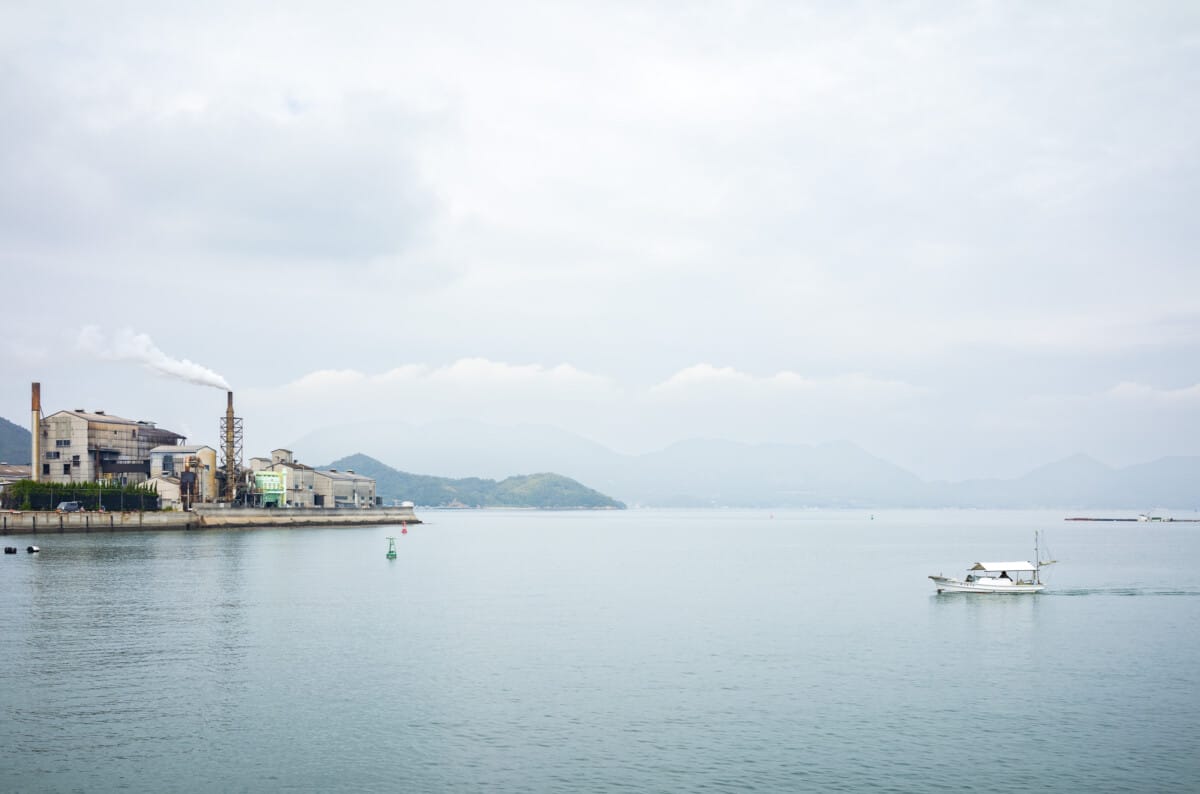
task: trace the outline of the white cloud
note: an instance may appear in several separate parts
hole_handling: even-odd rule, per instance
[[[283,391],[297,396],[351,389],[384,392],[416,387],[428,389],[458,390],[463,389],[549,389],[578,388],[599,393],[613,389],[611,382],[604,377],[584,372],[568,364],[546,367],[537,364],[517,365],[480,358],[467,358],[436,369],[422,364],[405,365],[376,374],[368,374],[355,370],[320,370],[305,374],[284,387]]]
[[[568,364],[561,364],[549,368],[534,364],[528,365],[515,365],[478,358],[461,359],[446,367],[430,371],[427,379],[432,383],[467,388],[519,388],[530,387],[555,390],[574,389],[603,393],[611,391],[613,387],[609,380],[601,376],[583,372]]]
[[[715,367],[706,363],[700,363],[679,371],[664,381],[653,386],[650,390],[652,394],[660,394],[679,393],[685,390],[700,388],[715,384],[754,384],[754,378],[731,367]]]
[[[1182,405],[1187,404],[1200,404],[1200,383],[1190,386],[1171,389],[1161,389],[1135,382],[1121,382],[1106,392],[1106,396],[1119,400],[1132,402],[1156,404]]]
[[[351,421],[398,420],[420,423],[446,419],[482,416],[504,424],[526,422],[574,427],[588,424],[591,417],[620,406],[621,392],[612,380],[565,364],[549,367],[533,364],[515,364],[470,357],[436,368],[420,364],[404,365],[373,374],[354,370],[324,370],[311,372],[283,386],[247,390],[238,400],[245,410],[264,416],[255,437],[298,435],[297,427],[314,427]]]
[[[1200,18],[1183,6],[1048,9],[1037,5],[855,6],[760,2],[694,6],[447,3],[417,7],[377,4],[357,15],[312,5],[281,9],[217,1],[201,6],[0,4],[0,262],[8,326],[41,329],[3,357],[15,376],[49,380],[33,349],[56,359],[47,305],[61,317],[115,317],[229,376],[253,428],[287,433],[341,414],[553,422],[629,449],[701,434],[754,440],[844,437],[903,459],[906,449],[948,469],[974,455],[984,469],[1004,444],[1040,463],[1042,439],[1112,438],[1122,450],[1194,447],[1200,437],[1183,415],[1191,390],[1124,386],[1103,397],[1104,384],[1172,384],[1200,355],[1196,142],[1200,137],[1200,95],[1191,88]],[[207,428],[209,412],[167,388],[146,388],[122,367],[80,365],[47,393],[96,392],[103,404],[143,400],[147,415]],[[1086,424],[1072,401],[1039,401],[1038,393],[1075,387],[1109,410],[1069,438],[1060,428]],[[83,338],[83,345],[116,353],[112,339]],[[24,393],[0,404],[21,416]],[[123,353],[153,359],[153,343]]]

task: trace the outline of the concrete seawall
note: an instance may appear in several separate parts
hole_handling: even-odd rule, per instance
[[[92,512],[60,513],[49,511],[0,512],[0,535],[70,532],[101,532],[163,530],[189,530],[211,528],[256,528],[387,525],[404,523],[421,524],[412,508],[328,509],[274,509],[218,508],[214,506],[202,506],[188,512]]]
[[[413,524],[421,523],[411,507],[379,507],[364,509],[347,508],[307,509],[254,509],[234,508],[224,509],[211,506],[194,507],[193,514],[200,516],[203,528],[227,527],[279,527],[383,525],[404,523]]]

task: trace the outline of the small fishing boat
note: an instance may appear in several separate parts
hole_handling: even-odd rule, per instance
[[[1035,562],[1026,561],[974,562],[963,579],[945,576],[941,574],[928,576],[934,582],[938,594],[954,593],[1015,594],[1042,592],[1045,588],[1040,578],[1040,569],[1055,560],[1040,561],[1039,539],[1035,533]]]

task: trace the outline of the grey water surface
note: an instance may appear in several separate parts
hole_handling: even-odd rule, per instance
[[[1064,523],[1062,513],[987,511],[629,511],[621,512],[429,511],[403,536],[398,527],[19,536],[4,538],[23,552],[0,558],[0,789],[7,791],[928,791],[936,788],[1065,791],[1196,791],[1200,766],[1200,524]],[[1047,570],[1048,593],[1030,596],[935,595],[928,573],[961,574],[974,559],[1030,559],[1039,528],[1059,563]],[[398,536],[399,560],[386,561],[387,535]]]

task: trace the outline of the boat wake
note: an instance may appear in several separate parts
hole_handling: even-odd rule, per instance
[[[1124,587],[1110,588],[1062,589],[1047,591],[1042,596],[1061,596],[1072,597],[1098,595],[1115,596],[1200,596],[1200,590],[1158,589],[1152,588]]]

